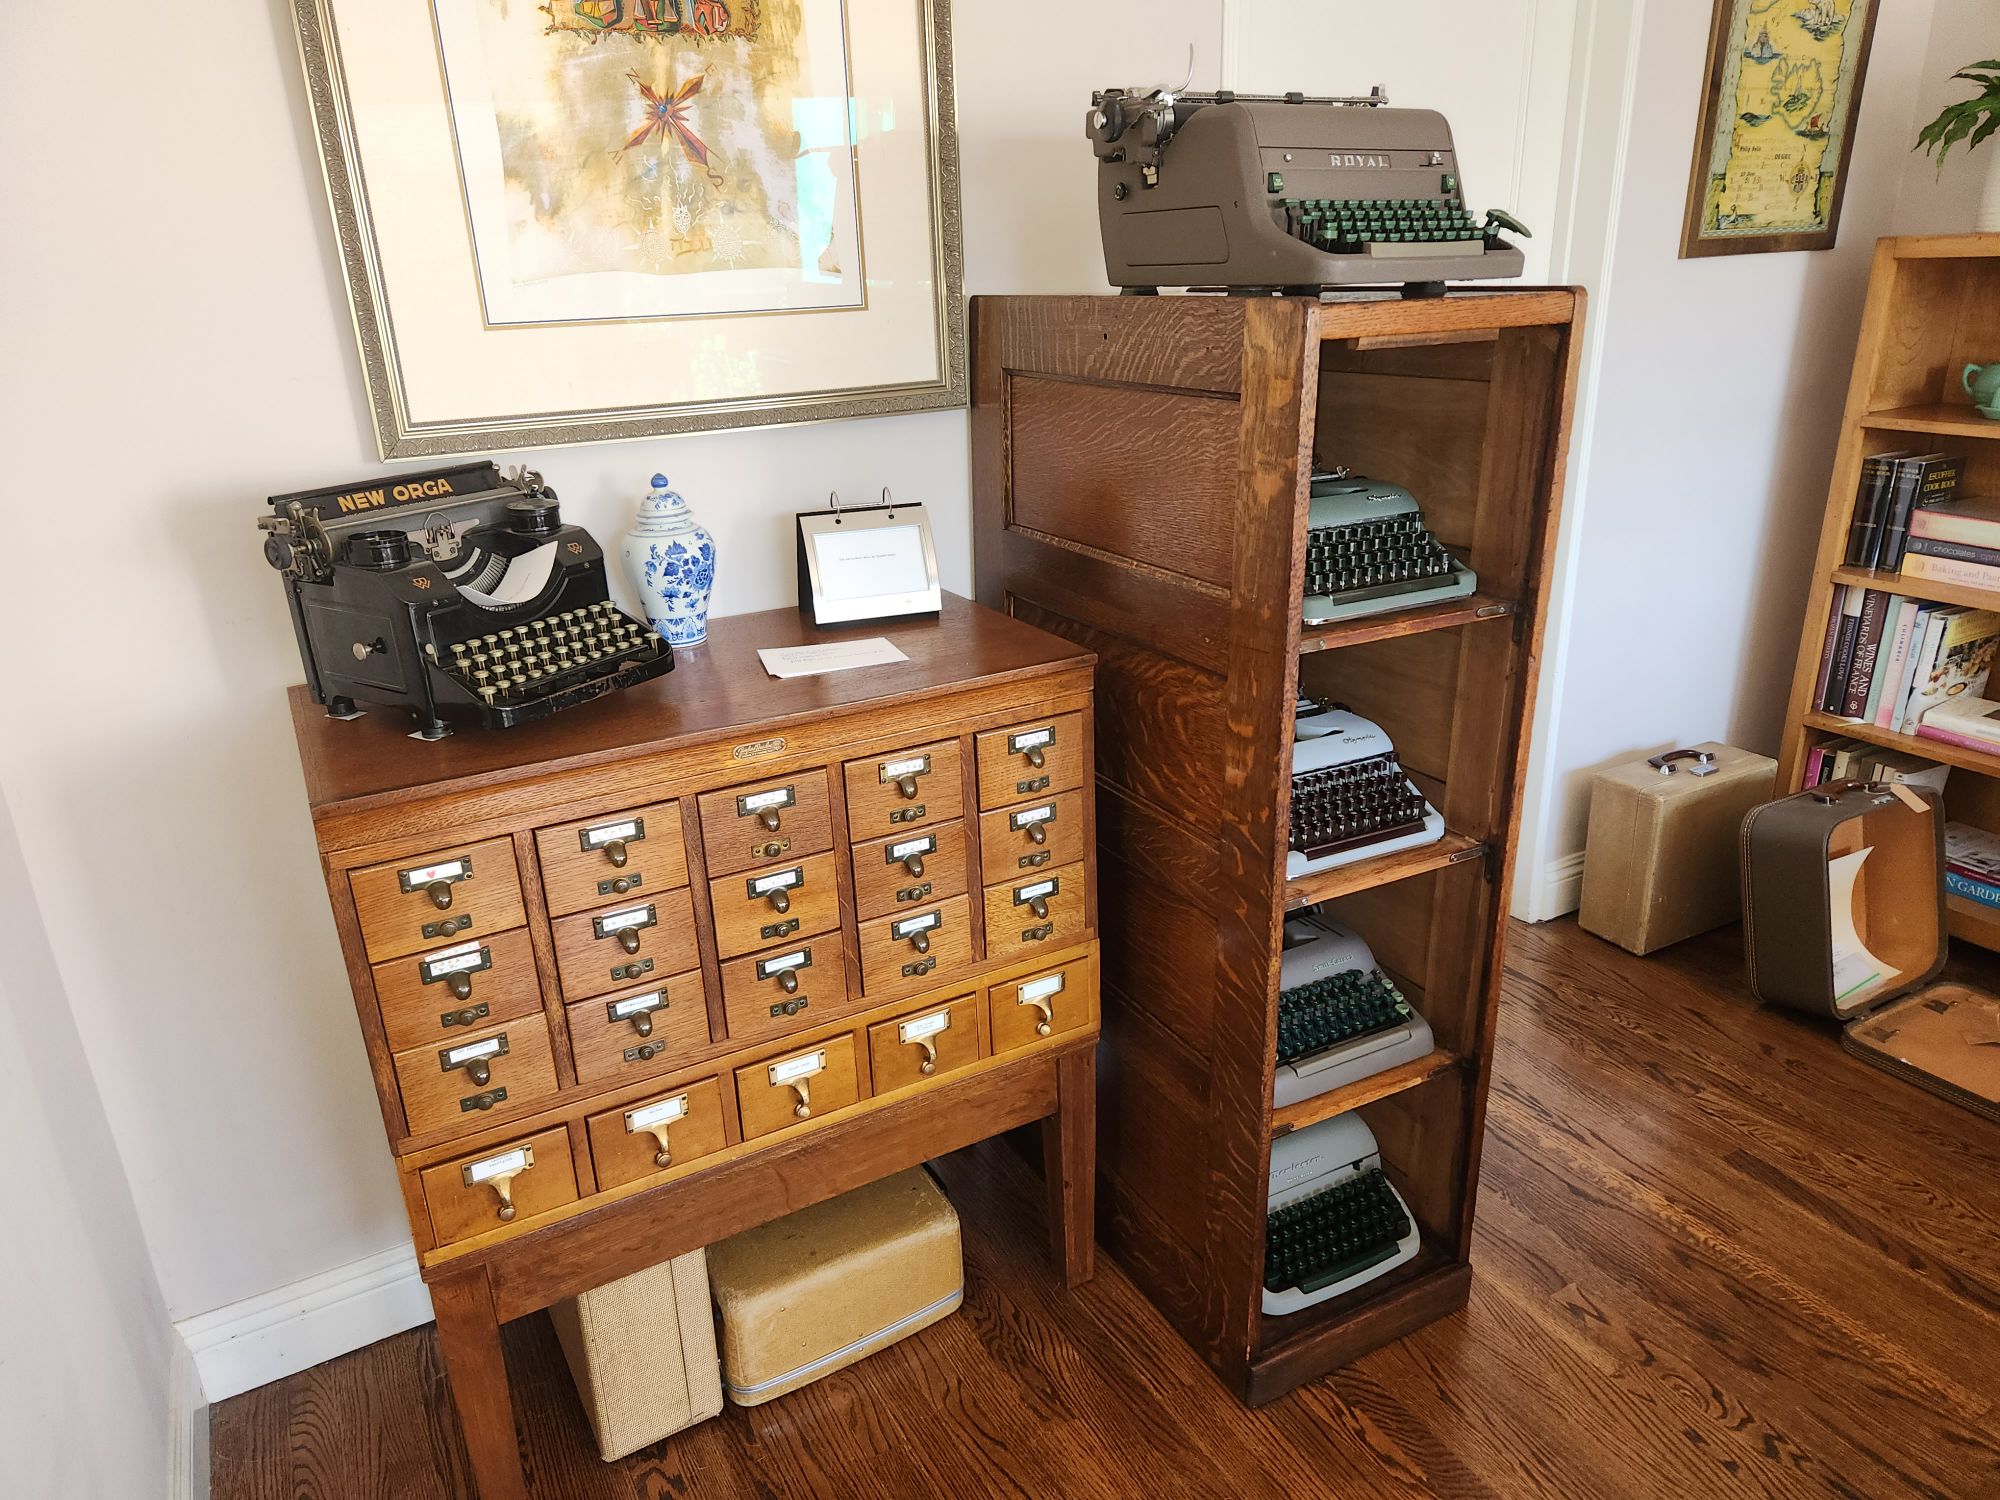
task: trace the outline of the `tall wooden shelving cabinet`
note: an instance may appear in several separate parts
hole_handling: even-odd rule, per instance
[[[2000,359],[2000,234],[1887,238],[1878,240],[1787,712],[1779,770],[1780,791],[1800,790],[1808,753],[1817,745],[1844,736],[1908,752],[1954,767],[1944,792],[1947,818],[2000,830],[2000,757],[1823,713],[1812,702],[1834,587],[1851,584],[1945,604],[2000,610],[2000,592],[1908,579],[1899,574],[1843,566],[1862,460],[1871,453],[1900,450],[1953,452],[1966,458],[1961,494],[1990,498],[2000,495],[2000,423],[1981,416],[1970,404],[1959,378],[1965,364]],[[1955,895],[1946,898],[1950,934],[2000,951],[2000,914]]]
[[[1577,356],[1582,293],[1567,288],[1454,292],[1443,298],[1008,297],[974,299],[975,570],[981,600],[1096,651],[1104,1047],[1100,1120],[1100,1235],[1131,1275],[1243,1399],[1259,1403],[1459,1307],[1468,1295],[1473,1210],[1521,784]],[[1417,1259],[1352,1292],[1287,1317],[1260,1311],[1269,1145],[1276,1136],[1350,1109],[1368,1122],[1424,1236]],[[1284,912],[1320,901],[1358,930],[1434,1027],[1430,1056],[1296,1106],[1271,1107],[1281,925]],[[1300,692],[1341,701],[1382,725],[1449,828],[1442,842],[1288,882],[1285,873],[1293,703]],[[1315,461],[1408,486],[1436,534],[1478,573],[1479,592],[1461,601],[1314,628],[1300,623],[1308,480]]]

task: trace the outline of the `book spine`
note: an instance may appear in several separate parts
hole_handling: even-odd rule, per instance
[[[1948,868],[1945,877],[1945,887],[1948,892],[1986,906],[2000,907],[2000,887],[1986,881],[1978,880]]]
[[[2000,756],[2000,744],[1953,731],[1925,721],[1918,724],[1914,732],[1917,737],[1934,740],[1963,748],[1976,750]]]
[[[1864,714],[1871,723],[1886,728],[1895,706],[1896,688],[1900,685],[1910,649],[1912,629],[1919,614],[1918,601],[1898,597],[1893,603],[1888,633],[1869,692]]]
[[[1849,587],[1845,585],[1836,585],[1833,590],[1821,656],[1816,673],[1815,684],[1810,702],[1817,708],[1824,704],[1838,646],[1844,604]]]
[[[1938,557],[2000,569],[2000,546],[1984,546],[1913,535],[1907,540],[1903,571],[1908,571],[1908,559],[1912,556]]]
[[[1803,785],[1808,788],[1822,784],[1825,778],[1823,774],[1827,753],[1825,746],[1815,746],[1809,753],[1806,764]]]
[[[1919,606],[1914,616],[1906,654],[1899,674],[1893,685],[1886,720],[1878,720],[1878,724],[1893,731],[1902,731],[1909,704],[1917,682],[1921,680],[1930,640],[1929,629],[1936,607],[1925,603]]]
[[[1908,578],[1951,584],[1970,588],[2000,591],[2000,566],[1990,566],[1926,554],[1909,554],[1903,560],[1902,574]]]
[[[1963,456],[1945,455],[1926,461],[1920,476],[1914,503],[1916,508],[1923,509],[1951,503],[1957,498],[1959,482],[1964,468]]]
[[[1849,566],[1862,567],[1867,565],[1867,558],[1875,550],[1874,539],[1879,530],[1880,518],[1875,510],[1879,497],[1877,488],[1883,461],[1879,457],[1869,456],[1862,461],[1844,563]]]
[[[1910,533],[1912,538],[1922,537],[1930,540],[1953,541],[1975,546],[2000,548],[2000,519],[1957,513],[1947,509],[1919,509],[1911,516]]]
[[[1884,622],[1891,596],[1881,590],[1867,590],[1856,636],[1853,662],[1848,675],[1841,712],[1845,717],[1857,719],[1862,717],[1880,651]]]
[[[1877,557],[1872,566],[1894,572],[1902,563],[1910,518],[1915,506],[1915,498],[1924,473],[1925,460],[1910,458],[1896,461],[1890,492],[1879,537]]]
[[[1846,680],[1852,664],[1855,638],[1858,631],[1860,612],[1866,591],[1850,585],[1847,590],[1838,621],[1838,637],[1835,657],[1826,693],[1820,704],[1821,712],[1838,713],[1845,691]]]

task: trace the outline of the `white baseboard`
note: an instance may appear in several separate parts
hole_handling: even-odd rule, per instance
[[[1549,862],[1536,871],[1526,900],[1516,912],[1517,916],[1531,922],[1549,921],[1576,910],[1580,906],[1585,855],[1580,851]]]
[[[211,1493],[209,1458],[209,1405],[205,1399],[196,1362],[184,1339],[176,1336],[171,1350],[168,1389],[169,1412],[167,1500],[209,1500]]]
[[[429,1293],[420,1278],[412,1246],[389,1250],[175,1324],[193,1355],[207,1401],[218,1402],[432,1320]]]

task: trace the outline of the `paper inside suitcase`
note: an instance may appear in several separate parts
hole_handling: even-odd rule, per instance
[[[1843,1046],[1864,1060],[1995,1121],[2000,1121],[2000,997],[1947,981],[1903,997],[1843,1029]]]

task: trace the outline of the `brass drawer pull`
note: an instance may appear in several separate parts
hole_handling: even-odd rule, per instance
[[[418,964],[421,984],[443,983],[454,999],[462,1004],[470,998],[472,990],[472,974],[492,968],[492,951],[482,943],[464,945],[420,958]]]
[[[645,839],[644,819],[630,818],[578,830],[580,848],[585,852],[603,852],[614,868],[624,868],[629,861],[629,845]]]
[[[483,1089],[491,1082],[491,1059],[509,1054],[508,1036],[504,1032],[497,1036],[440,1050],[438,1054],[441,1071],[463,1070],[475,1087]]]
[[[630,980],[639,978],[652,971],[654,964],[650,957],[632,963],[612,966],[608,972],[613,980]]]
[[[606,880],[600,880],[597,887],[599,895],[615,894],[621,896],[641,887],[643,883],[643,875],[637,872]]]
[[[1017,991],[1016,1004],[1034,1006],[1040,1015],[1035,1028],[1038,1036],[1046,1037],[1052,1033],[1053,1017],[1053,997],[1066,989],[1066,974],[1060,972],[1022,984]]]
[[[1060,877],[1050,877],[1014,888],[1012,894],[1013,904],[1017,906],[1026,905],[1038,921],[1047,922],[1049,918],[1051,900],[1060,892]]]
[[[461,1112],[485,1111],[506,1100],[509,1092],[504,1086],[462,1098],[460,1102]]]
[[[780,987],[789,995],[797,993],[799,982],[796,971],[788,969],[783,971],[777,976]]]
[[[636,955],[640,946],[640,935],[638,929],[630,927],[617,930],[616,936],[621,948],[629,955]],[[1038,916],[1046,916],[1045,908],[1036,912]]]
[[[935,1036],[951,1028],[951,1011],[947,1008],[899,1024],[897,1033],[899,1044],[920,1046],[925,1054],[918,1068],[924,1076],[935,1074],[937,1055]]]
[[[649,1061],[663,1053],[666,1047],[665,1039],[661,1039],[625,1049],[623,1053],[623,1060],[627,1062],[638,1062]]]
[[[907,800],[914,800],[919,794],[918,776],[928,774],[932,771],[931,758],[927,753],[915,756],[879,763],[878,778],[883,785],[893,783],[902,797]]]
[[[792,785],[751,794],[740,795],[736,798],[738,817],[755,816],[760,826],[768,832],[777,833],[781,826],[781,809],[796,805],[796,790]]]
[[[647,994],[606,1001],[607,1021],[614,1025],[627,1021],[641,1038],[650,1037],[654,1029],[654,1014],[669,1007],[667,991],[659,990]]]
[[[1054,923],[1045,923],[1034,927],[1024,929],[1021,935],[1024,942],[1038,942],[1046,940],[1054,934]]]
[[[756,980],[775,979],[787,995],[797,994],[800,982],[797,971],[812,966],[812,950],[808,947],[757,961],[754,970]]]
[[[596,938],[615,937],[624,952],[630,955],[637,955],[640,945],[640,930],[657,925],[657,909],[650,904],[592,918]]]
[[[447,910],[453,905],[453,884],[472,878],[472,864],[469,857],[459,857],[431,865],[415,867],[397,872],[399,887],[405,895],[423,890],[437,910]]]
[[[468,929],[472,925],[474,918],[469,912],[462,912],[457,915],[435,922],[424,924],[421,930],[423,937],[427,939],[451,936]]]
[[[449,909],[452,903],[453,895],[451,883],[438,881],[425,886],[425,891],[436,908],[442,910]]]
[[[1053,726],[1044,726],[1035,729],[1017,732],[1009,735],[1007,742],[1009,753],[1023,754],[1031,768],[1039,770],[1044,767],[1046,760],[1046,748],[1053,745],[1055,735]]]
[[[629,1134],[649,1133],[658,1145],[652,1161],[656,1167],[663,1169],[671,1165],[672,1157],[668,1132],[671,1124],[687,1117],[690,1095],[683,1094],[624,1112],[625,1128]]]
[[[766,900],[773,910],[782,915],[791,909],[791,890],[803,890],[804,868],[800,865],[783,871],[748,877],[745,881],[746,897],[751,901]]]
[[[925,869],[923,855],[935,854],[937,849],[937,838],[935,834],[928,834],[923,836],[892,843],[885,848],[885,865],[901,864],[912,878],[922,878]]]
[[[482,1160],[461,1166],[461,1183],[468,1189],[483,1185],[492,1189],[499,1199],[496,1216],[502,1222],[511,1222],[516,1216],[517,1210],[512,1197],[512,1185],[517,1176],[533,1167],[535,1161],[533,1145],[523,1145]]]
[[[931,947],[930,933],[941,928],[943,919],[942,910],[934,910],[893,921],[890,926],[891,941],[908,941],[918,954],[927,954]]]
[[[792,1113],[799,1119],[809,1118],[811,1113],[810,1078],[825,1070],[828,1054],[822,1049],[817,1051],[771,1064],[766,1071],[771,1088],[790,1087],[798,1098]]]

